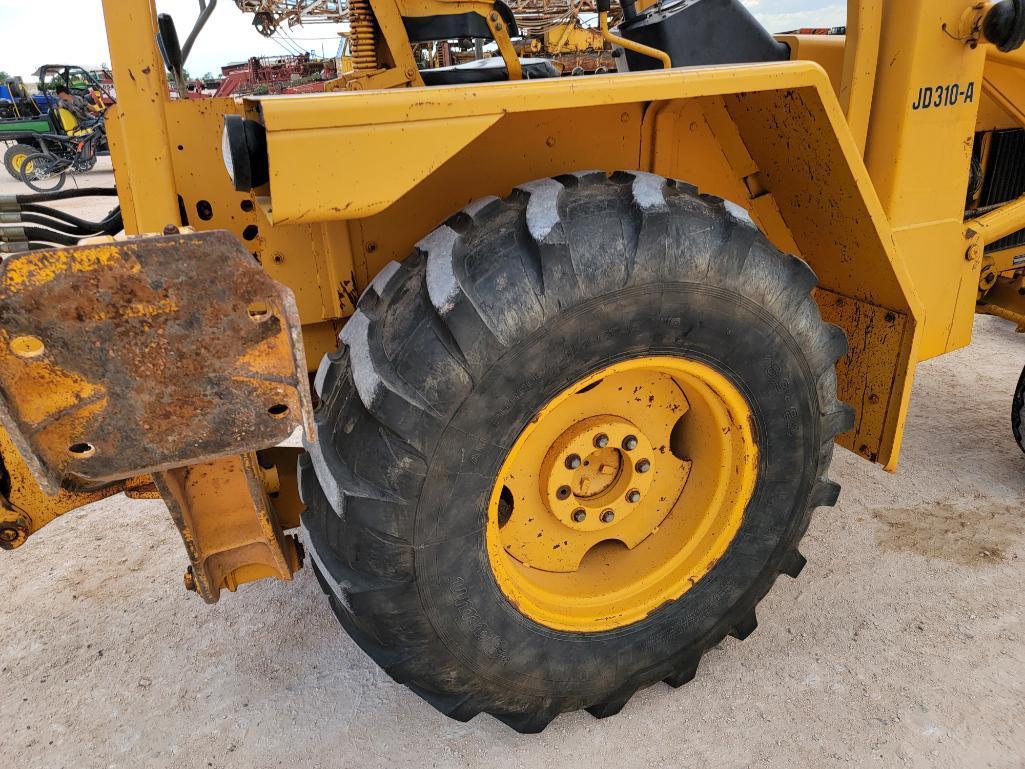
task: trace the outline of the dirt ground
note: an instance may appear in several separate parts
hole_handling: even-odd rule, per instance
[[[8,595],[0,606],[0,763],[12,769],[119,767],[313,768],[546,767],[588,766],[701,768],[886,767],[1024,767],[1025,757],[1025,459],[1009,433],[1012,390],[1025,362],[1025,339],[1002,321],[980,318],[973,347],[922,366],[914,394],[901,472],[891,476],[839,450],[832,475],[845,487],[838,508],[818,513],[803,548],[810,564],[798,581],[782,579],[760,608],[760,629],[743,644],[731,639],[706,656],[696,681],[679,691],[660,685],[638,694],[618,717],[600,722],[583,713],[560,717],[541,736],[521,737],[484,715],[465,725],[448,721],[377,669],[337,626],[309,569],[292,584],[258,582],[210,607],[181,588],[186,560],[180,539],[161,503],[111,499],[58,520],[17,552],[0,554],[0,581]],[[80,183],[110,182],[95,173]]]
[[[61,209],[80,217],[100,220],[117,204],[116,198],[100,197],[73,199],[56,204]],[[89,173],[69,176],[64,189],[69,190],[90,187],[110,187],[114,185],[114,178],[111,168],[111,160],[107,157],[100,157],[97,162],[95,169]],[[4,169],[0,168],[0,195],[32,194],[32,190],[22,183],[11,178]],[[0,155],[7,145],[0,143]]]

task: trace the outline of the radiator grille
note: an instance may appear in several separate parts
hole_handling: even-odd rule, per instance
[[[1025,130],[1016,129],[993,132],[987,166],[987,175],[980,203],[984,207],[996,205],[1014,200],[1025,194]]]
[[[985,209],[1015,200],[1025,194],[1025,130],[1021,129],[994,131],[991,139],[990,150],[987,162],[986,176],[980,201],[980,208]],[[1025,244],[1025,230],[1021,230],[987,246],[987,251],[995,251],[1018,246]]]

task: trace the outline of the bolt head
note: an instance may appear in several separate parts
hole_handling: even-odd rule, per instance
[[[581,523],[585,521],[587,516],[586,511],[582,509],[578,509],[572,513],[572,520],[577,523]]]
[[[568,469],[575,470],[579,468],[581,464],[581,459],[579,455],[573,454],[565,459],[565,465]]]
[[[598,448],[604,448],[608,446],[609,440],[608,436],[605,434],[600,434],[595,437],[594,441],[594,445]]]
[[[605,510],[601,515],[600,520],[601,518],[602,523],[608,524],[614,521],[615,517],[615,513],[611,510]]]
[[[639,473],[647,473],[651,469],[651,465],[650,461],[646,459],[642,459],[636,463],[635,468]]]
[[[639,502],[641,498],[641,492],[635,489],[628,492],[626,496],[627,501],[633,504],[635,504]]]
[[[638,440],[634,435],[630,435],[623,439],[622,447],[627,451],[632,451],[637,448],[638,444]]]
[[[564,485],[558,488],[556,495],[558,499],[563,500],[568,499],[572,492],[569,486]]]
[[[27,523],[22,518],[12,522],[7,522],[0,527],[0,549],[5,550],[13,550],[25,543],[29,535],[29,531]]]

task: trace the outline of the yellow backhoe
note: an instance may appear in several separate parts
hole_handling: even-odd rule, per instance
[[[616,73],[561,79],[548,61],[518,58],[516,18],[501,0],[349,0],[352,67],[325,94],[179,101],[167,96],[185,61],[174,23],[148,0],[103,0],[118,97],[108,125],[123,228],[69,222],[49,206],[65,193],[0,199],[5,258],[0,270],[0,544],[12,550],[60,514],[115,493],[162,497],[181,531],[189,562],[184,584],[207,602],[261,577],[291,578],[305,561],[345,630],[390,675],[453,719],[489,713],[521,732],[538,732],[563,711],[612,716],[641,688],[663,681],[678,687],[694,677],[703,654],[729,634],[743,639],[756,629],[756,607],[780,574],[796,578],[805,564],[798,547],[815,507],[834,505],[840,490],[827,476],[835,442],[885,470],[896,471],[916,364],[970,344],[975,312],[996,314],[1025,329],[1025,1],[850,0],[846,35],[769,35],[738,0],[598,1],[597,29],[615,53]],[[482,40],[494,56],[425,69],[413,48],[443,40]],[[1024,449],[1025,384],[1019,384],[1011,428]],[[304,449],[281,446],[298,430]]]

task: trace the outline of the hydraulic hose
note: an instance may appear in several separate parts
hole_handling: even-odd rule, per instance
[[[110,233],[109,226],[102,223],[89,227],[81,227],[43,215],[31,213],[22,213],[21,218],[23,223],[43,226],[63,234],[78,237],[87,237],[110,234],[115,234],[118,230]]]
[[[29,241],[50,243],[65,246],[77,246],[80,238],[37,227],[26,227],[22,230]]]
[[[70,227],[90,233],[115,234],[123,228],[123,220],[120,207],[116,207],[110,211],[104,219],[97,221],[92,221],[79,218],[60,210],[36,204],[27,204],[21,207],[22,214],[35,214],[59,221]],[[47,222],[35,222],[47,224],[49,226],[57,226]]]
[[[983,23],[983,33],[986,39],[992,43],[1003,53],[1008,53],[1020,49],[1025,43],[1025,0],[1003,0],[993,7],[986,16]]]
[[[611,8],[611,0],[598,0],[596,4],[599,20],[599,28],[603,39],[613,45],[659,60],[665,69],[672,68],[672,63],[670,56],[666,52],[627,39],[616,35],[609,29],[608,19]]]
[[[31,203],[41,203],[85,197],[117,196],[117,191],[115,187],[93,187],[44,193],[22,194],[14,196],[16,202],[20,205]]]

